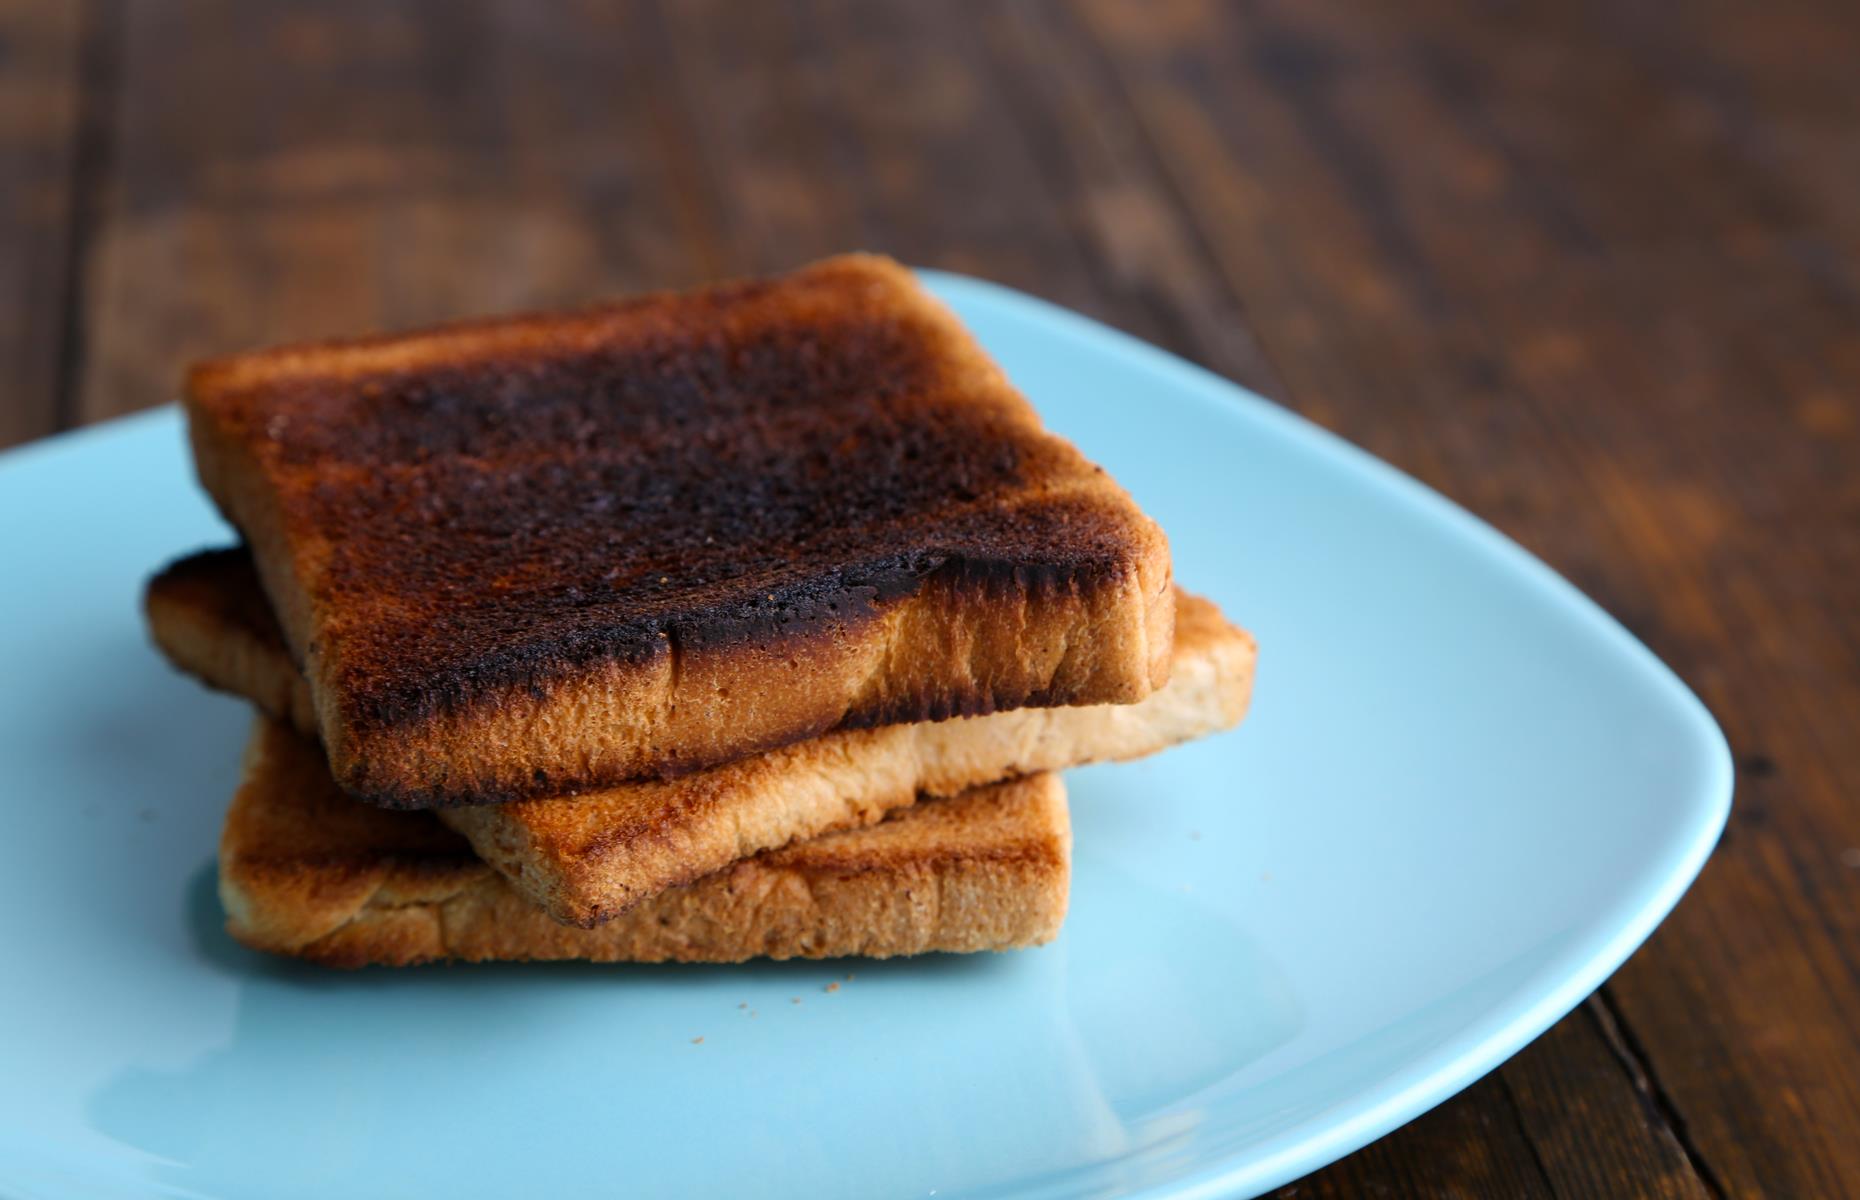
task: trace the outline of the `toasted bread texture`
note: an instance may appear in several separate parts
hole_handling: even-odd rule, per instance
[[[291,659],[278,624],[255,573],[249,553],[241,546],[196,553],[173,562],[151,579],[144,593],[144,613],[156,644],[171,661],[211,687],[250,699],[263,711],[313,736],[317,729],[315,710],[306,681]]]
[[[495,320],[400,336],[268,350],[197,365],[185,385],[191,441],[201,482],[248,541],[294,656],[306,674],[321,736],[340,785],[371,802],[401,808],[514,799],[713,766],[827,732],[1036,706],[1137,702],[1166,680],[1174,624],[1169,552],[1162,532],[1104,472],[1050,432],[958,322],[895,262],[849,255],[775,278],[636,300],[576,314]]]
[[[755,958],[887,957],[937,951],[1000,950],[1048,942],[1059,930],[1067,904],[1070,836],[1063,789],[1056,776],[1042,775],[919,805],[873,827],[831,835],[758,855],[685,886],[667,891],[594,930],[564,927],[530,904],[429,813],[392,812],[358,803],[335,786],[319,747],[281,724],[261,716],[247,752],[244,777],[229,810],[220,847],[220,888],[231,935],[250,947],[338,966],[403,965],[441,959],[729,962]]]
[[[1100,760],[1134,758],[1237,724],[1249,702],[1255,659],[1253,641],[1203,598],[1179,595],[1172,671],[1167,685],[1138,704],[1016,710],[980,717],[839,732],[673,780],[628,783],[573,796],[439,810],[440,819],[459,832],[526,897],[563,922],[591,927],[656,894],[759,851],[833,830],[871,823],[925,795],[944,796],[996,780]],[[306,687],[293,668],[275,624],[245,618],[264,611],[264,599],[248,560],[235,553],[214,552],[177,562],[150,582],[147,602],[155,641],[177,665],[219,688],[248,696],[266,711],[314,732],[305,714]]]

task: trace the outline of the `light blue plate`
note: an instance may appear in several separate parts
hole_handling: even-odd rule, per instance
[[[220,933],[211,857],[248,720],[243,706],[180,679],[147,647],[136,607],[143,577],[170,556],[228,536],[193,485],[172,409],[0,458],[0,790],[0,1192],[12,1196],[880,1196],[1237,1195],[1271,1187],[1349,1152],[1469,1084],[1567,1012],[1648,935],[1699,870],[1726,818],[1732,783],[1726,744],[1699,702],[1645,649],[1554,574],[1485,526],[1382,464],[1228,383],[1079,317],[977,281],[930,277],[1054,425],[1111,470],[1171,534],[1179,580],[1216,598],[1263,646],[1255,708],[1242,730],[1141,763],[1071,774],[1077,856],[1072,912],[1061,940],[1043,950],[970,959],[707,968],[489,967],[333,974],[249,955]]]

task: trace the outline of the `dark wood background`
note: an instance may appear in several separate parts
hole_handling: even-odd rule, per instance
[[[693,283],[861,246],[989,277],[1089,312],[1241,381],[1351,438],[1461,502],[1548,560],[1628,624],[1703,695],[1739,753],[1739,799],[1724,843],[1676,914],[1602,990],[1511,1063],[1432,1113],[1284,1195],[1838,1196],[1860,1191],[1860,6],[1828,3],[1290,0],[1280,3],[1005,2],[263,3],[0,1],[0,445],[166,401],[189,358],[257,343]]]

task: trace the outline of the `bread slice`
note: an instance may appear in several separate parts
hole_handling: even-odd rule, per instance
[[[518,891],[562,921],[589,927],[668,887],[691,880],[758,851],[835,829],[869,823],[925,794],[946,795],[1003,778],[1100,760],[1137,757],[1238,723],[1250,699],[1255,655],[1252,639],[1226,622],[1212,602],[1185,594],[1178,598],[1173,670],[1166,686],[1139,704],[1016,710],[980,717],[839,732],[673,780],[629,783],[572,796],[439,810],[440,819],[469,838],[480,856],[503,872]],[[176,563],[152,580],[146,597],[154,639],[177,665],[218,687],[251,697],[265,710],[309,730],[306,687],[291,665],[275,625],[263,622],[264,600],[248,560],[238,551],[205,553]]]
[[[200,480],[247,541],[303,673],[337,782],[366,800],[394,808],[505,800],[713,766],[827,732],[1033,706],[1137,702],[1166,680],[1174,622],[1167,540],[1109,476],[1052,433],[949,312],[890,260],[849,255],[781,277],[629,301],[577,314],[506,318],[399,336],[269,350],[200,364],[188,376],[185,402]]]
[[[317,730],[315,709],[305,679],[293,663],[247,550],[243,546],[200,552],[171,563],[149,581],[144,594],[144,611],[155,644],[172,663],[214,688],[251,700],[260,710],[314,737]]]
[[[220,887],[232,936],[254,948],[339,966],[402,965],[439,959],[730,962],[753,958],[887,957],[937,951],[1001,950],[1046,942],[1057,934],[1067,906],[1070,836],[1063,789],[1056,776],[1043,774],[917,806],[875,826],[828,836],[762,854],[658,895],[593,931],[562,926],[531,905],[429,813],[392,812],[358,803],[335,786],[319,747],[281,724],[261,716],[248,749],[243,780],[231,804],[220,845]]]

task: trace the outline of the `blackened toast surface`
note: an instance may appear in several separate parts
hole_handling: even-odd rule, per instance
[[[1040,421],[963,330],[894,263],[852,256],[781,278],[639,300],[579,314],[476,323],[424,334],[262,352],[200,365],[188,379],[188,410],[202,481],[250,541],[295,655],[304,664],[338,780],[367,799],[401,807],[508,798],[703,767],[837,728],[939,718],[1030,705],[1137,701],[1165,677],[1172,626],[1167,542],[1120,489]]]

